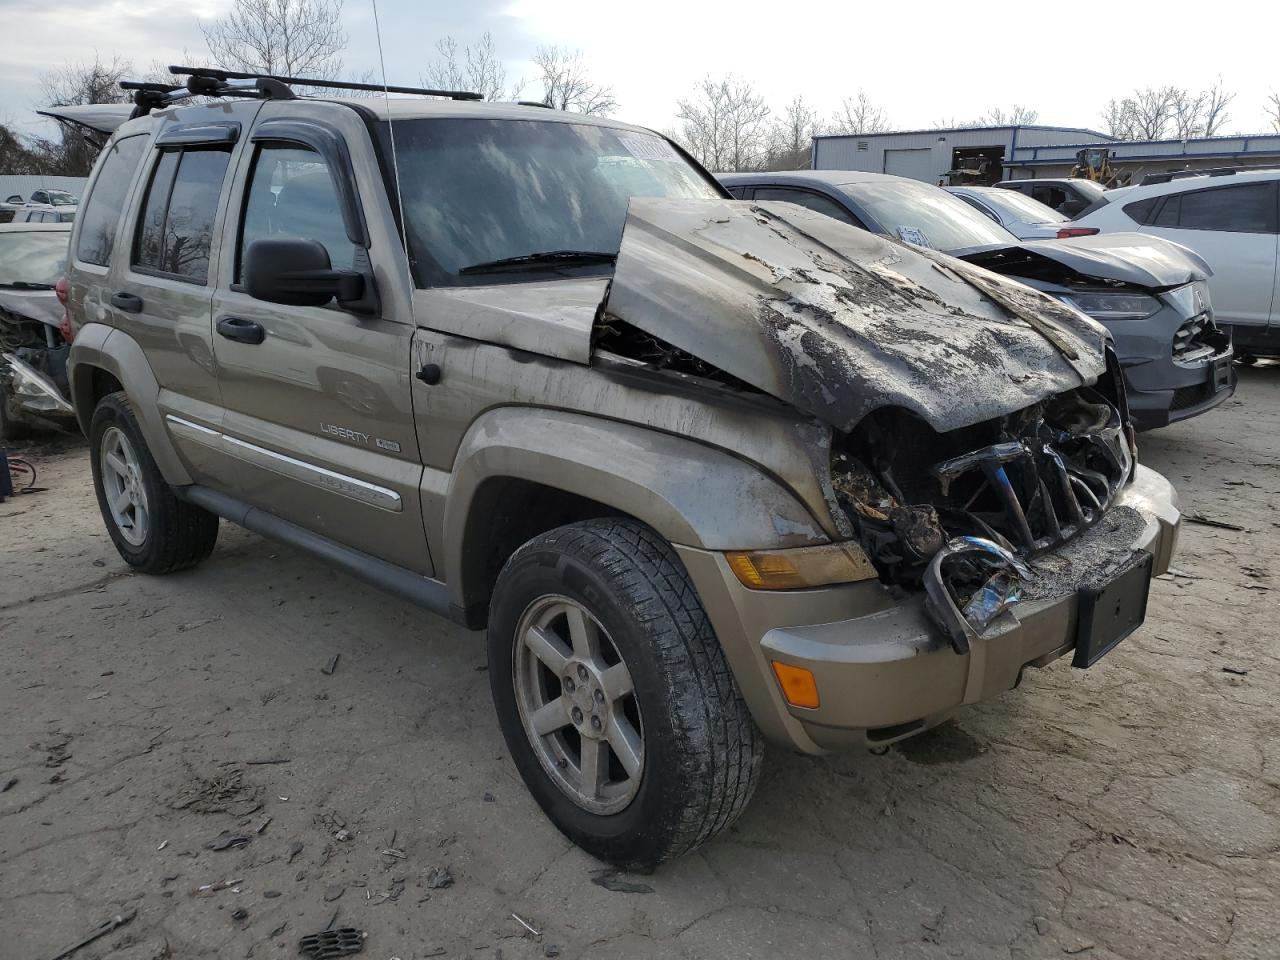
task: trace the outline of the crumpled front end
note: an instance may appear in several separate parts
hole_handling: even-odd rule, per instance
[[[928,611],[958,654],[969,652],[973,642],[1001,612],[1015,605],[1039,575],[1032,567],[1035,559],[1059,548],[1101,521],[1133,474],[1135,450],[1131,431],[1126,427],[1118,369],[1112,357],[1113,377],[1045,400],[1017,412],[957,430],[939,432],[905,411],[882,408],[833,446],[832,481],[837,499],[885,584],[926,591]]]
[[[925,729],[956,708],[1013,687],[1025,665],[1043,665],[1072,649],[1085,666],[1142,621],[1150,577],[1168,567],[1180,518],[1166,480],[1138,466],[1120,369],[1103,326],[1068,305],[974,265],[888,241],[787,203],[633,201],[608,297],[597,315],[592,348],[686,377],[690,388],[770,395],[829,430],[829,468],[820,479],[825,502],[805,501],[835,540],[866,555],[858,576],[810,589],[760,589],[719,553],[678,546],[758,724],[769,736],[810,752],[843,745],[886,743]],[[791,700],[780,684],[789,667],[813,681],[802,701]]]

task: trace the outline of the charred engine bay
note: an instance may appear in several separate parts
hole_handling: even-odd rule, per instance
[[[833,446],[832,479],[837,498],[883,582],[913,589],[923,586],[930,594],[930,607],[960,649],[956,623],[936,608],[947,603],[939,588],[970,624],[980,630],[1021,592],[1021,582],[1033,578],[1027,562],[1068,542],[1099,522],[1132,469],[1131,451],[1118,409],[1098,388],[1086,387],[1060,394],[1019,412],[941,434],[912,414],[898,408],[879,408]]]

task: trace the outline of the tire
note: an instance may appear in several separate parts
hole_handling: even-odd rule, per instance
[[[1241,366],[1250,367],[1255,366],[1259,358],[1250,354],[1237,354],[1235,357],[1235,362]]]
[[[628,868],[646,869],[698,847],[730,826],[744,810],[759,779],[764,743],[741,697],[719,643],[688,576],[673,549],[651,529],[631,519],[606,518],[563,526],[527,542],[512,555],[499,575],[490,612],[488,654],[492,694],[503,734],[522,779],[547,816],[569,839],[599,859]],[[584,661],[576,627],[598,638],[598,654]],[[594,754],[607,773],[592,780],[587,750],[604,750]],[[634,777],[622,758],[641,758]],[[639,751],[629,750],[631,732],[638,735]],[[620,666],[628,676],[616,684]]]
[[[164,479],[148,449],[129,400],[122,391],[106,395],[94,410],[89,433],[92,475],[97,498],[107,531],[123,560],[143,573],[166,574],[192,567],[208,557],[215,546],[218,533],[218,517],[197,506],[178,499]],[[126,493],[124,508],[114,513],[110,501],[114,493]],[[123,461],[129,469],[130,481],[123,482],[115,464]]]

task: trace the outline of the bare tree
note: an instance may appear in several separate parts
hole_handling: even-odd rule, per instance
[[[1217,135],[1230,117],[1226,110],[1236,95],[1224,89],[1220,79],[1202,92],[1172,85],[1137,89],[1128,97],[1110,100],[1103,111],[1102,118],[1109,134],[1122,139],[1163,139],[1171,136],[1181,139]]]
[[[133,72],[129,60],[115,56],[108,62],[95,55],[94,61],[69,63],[40,77],[41,101],[48,106],[64,106],[128,102],[129,96],[119,86],[120,81]],[[54,138],[32,137],[25,146],[40,172],[51,175],[88,176],[98,151],[98,144],[87,140],[80,131],[60,124],[59,134]]]
[[[59,106],[127,102],[129,98],[119,86],[119,82],[132,72],[132,64],[116,55],[109,62],[105,62],[95,55],[94,61],[69,63],[40,77],[41,96],[44,103],[51,106]]]
[[[1218,135],[1225,124],[1229,119],[1227,108],[1235,98],[1235,93],[1224,91],[1221,78],[1204,92],[1204,106],[1202,130],[1202,135],[1207,137]]]
[[[770,169],[783,170],[806,169],[810,164],[813,137],[821,133],[823,128],[818,112],[807,104],[802,96],[797,96],[784,108],[781,116],[777,118],[769,129],[766,165]]]
[[[1102,113],[1102,121],[1108,135],[1120,139],[1136,139],[1134,119],[1131,100],[1127,98],[1118,100],[1113,98],[1109,100]]]
[[[975,125],[986,126],[1011,126],[1035,124],[1039,118],[1038,111],[1022,105],[1015,104],[1006,110],[998,106],[990,109],[976,121]]]
[[[552,45],[538,48],[532,59],[540,74],[538,78],[543,85],[543,101],[555,109],[590,115],[607,116],[618,108],[618,103],[611,87],[599,84],[591,80],[581,51],[572,51]]]
[[[890,122],[886,113],[872,102],[865,92],[860,89],[856,98],[845,98],[833,117],[833,126],[837,132],[845,134],[858,134],[882,132],[889,129]]]
[[[759,169],[767,160],[769,107],[747,82],[735,81],[731,75],[715,81],[709,75],[697,85],[692,98],[678,100],[677,114],[682,126],[675,136],[702,164],[712,170],[729,171]]]
[[[223,18],[199,26],[213,59],[221,67],[248,72],[293,76],[307,76],[329,80],[336,78],[342,67],[341,54],[349,40],[340,22],[344,0],[234,0],[230,11]]]
[[[1272,127],[1275,131],[1280,132],[1280,93],[1273,91],[1268,96],[1265,107],[1265,113]]]
[[[444,36],[436,44],[439,59],[428,65],[421,82],[426,86],[443,90],[464,90],[479,93],[486,100],[517,99],[520,91],[519,85],[513,87],[508,95],[506,69],[498,55],[492,35],[487,31],[476,45],[460,47],[452,36]]]

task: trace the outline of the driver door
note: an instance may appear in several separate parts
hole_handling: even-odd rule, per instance
[[[359,316],[332,302],[322,307],[282,305],[254,299],[242,284],[246,256],[254,240],[299,236],[323,243],[334,268],[371,265],[355,179],[342,131],[327,129],[313,120],[297,122],[266,106],[255,128],[232,197],[224,248],[228,251],[213,300],[214,347],[223,406],[223,451],[217,480],[227,493],[332,540],[422,574],[433,572],[422,527],[419,487],[422,475],[410,398],[411,323],[384,310]],[[384,243],[376,256],[395,254]]]

